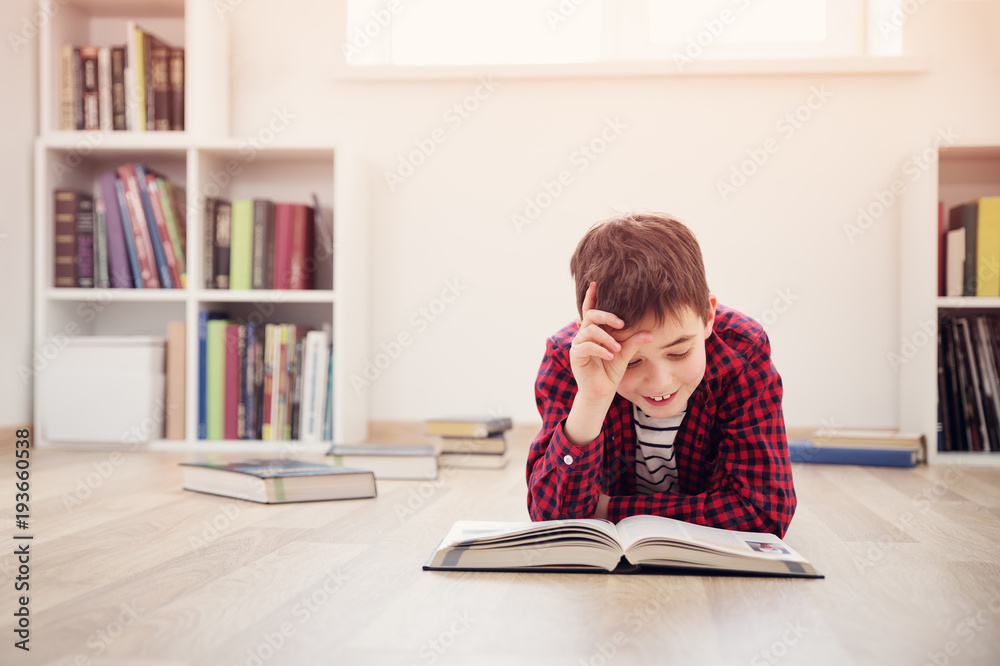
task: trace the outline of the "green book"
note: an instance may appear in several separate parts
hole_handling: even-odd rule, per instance
[[[186,288],[186,274],[185,241],[174,211],[173,198],[170,183],[161,177],[156,177],[156,183],[161,195],[161,205],[170,239],[179,267],[182,283],[179,288]]]
[[[237,199],[232,201],[231,214],[230,278],[229,289],[251,289],[252,242],[253,234],[253,201],[248,199]]]
[[[207,405],[206,413],[207,439],[212,440],[223,440],[224,427],[225,383],[225,338],[226,326],[231,322],[223,319],[209,321],[207,325],[207,372],[206,383]]]

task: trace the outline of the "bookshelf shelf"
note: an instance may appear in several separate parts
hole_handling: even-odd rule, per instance
[[[185,438],[169,440],[152,435],[142,447],[210,452],[231,450],[276,452],[300,442],[198,440],[198,315],[205,310],[226,312],[237,322],[292,323],[311,328],[330,327],[334,359],[333,390],[334,440],[349,442],[367,439],[368,415],[367,395],[354,391],[349,377],[362,374],[367,354],[368,184],[365,165],[343,143],[284,141],[278,132],[271,142],[246,150],[246,138],[229,134],[229,25],[209,1],[198,0],[74,0],[61,4],[40,31],[40,131],[35,144],[35,276],[34,341],[36,350],[50,349],[66,336],[167,336],[167,322],[184,321],[186,354],[184,386]],[[54,287],[54,190],[69,189],[95,193],[99,175],[130,162],[144,163],[186,191],[186,284],[184,289],[99,289]],[[129,19],[185,51],[185,131],[66,131],[60,129],[60,49],[64,44],[110,46],[121,43]],[[315,195],[325,225],[333,228],[333,247],[315,253],[306,264],[318,288],[310,290],[221,290],[205,288],[203,269],[205,198],[259,198],[312,205]],[[44,381],[35,380],[34,415],[40,447],[74,447],[79,443],[48,440],[44,426],[50,408]],[[121,441],[87,442],[86,447],[121,448]]]
[[[938,201],[944,202],[945,215],[954,206],[980,197],[1000,195],[1000,137],[964,141],[956,145],[940,148],[922,178],[901,198],[900,269],[901,286],[900,319],[901,354],[897,357],[900,400],[899,424],[901,429],[921,432],[927,437],[927,460],[929,464],[969,466],[1000,466],[1000,451],[938,451],[938,365],[937,340],[926,333],[936,331],[941,314],[949,313],[963,315],[986,314],[1000,315],[1000,297],[937,297],[938,227]]]

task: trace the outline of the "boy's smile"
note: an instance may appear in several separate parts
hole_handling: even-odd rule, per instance
[[[657,327],[654,316],[648,315],[637,325],[621,330],[608,330],[618,342],[622,342],[638,331],[649,331],[654,338],[641,347],[632,359],[616,391],[637,406],[647,415],[656,418],[665,418],[677,415],[686,409],[689,398],[700,384],[706,369],[705,341],[712,334],[716,297],[710,296],[711,312],[707,322],[703,322],[701,315],[685,307],[678,323],[668,319]]]

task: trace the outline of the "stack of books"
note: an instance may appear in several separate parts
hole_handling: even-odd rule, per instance
[[[844,464],[874,466],[912,467],[924,458],[924,436],[919,434],[894,431],[870,430],[839,430],[821,429],[808,438],[793,440],[788,443],[791,463]]]
[[[364,443],[366,444],[333,444],[327,452],[334,465],[369,470],[379,479],[436,479],[438,470],[437,455],[439,451],[438,447],[431,445],[401,444],[402,445]]]
[[[57,189],[54,194],[55,239],[54,256],[54,287],[142,288],[183,288],[186,284],[186,198],[184,189],[140,163],[129,163],[100,175],[97,198],[88,193]]]
[[[441,438],[441,449],[437,459],[440,467],[463,468],[499,469],[506,465],[508,459],[506,442],[504,433],[513,426],[510,417],[472,417],[470,418],[449,418],[426,420],[426,434]]]
[[[182,131],[185,127],[185,97],[184,88],[185,52],[183,48],[172,46],[136,25],[135,21],[128,21],[124,37],[126,43],[113,46],[81,45],[63,45],[60,51],[60,130],[141,131]]]
[[[996,268],[1000,259],[1000,196],[986,196],[950,208],[945,219],[943,202],[939,202],[939,291],[941,296],[956,297],[1000,297],[1000,272]]]
[[[199,438],[213,440],[228,439],[331,441],[333,428],[332,399],[332,354],[329,330],[307,330],[303,325],[230,321],[221,313],[202,311],[199,315]]]

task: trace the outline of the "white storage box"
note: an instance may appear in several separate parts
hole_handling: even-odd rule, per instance
[[[165,419],[165,338],[148,336],[83,336],[70,338],[68,343],[39,377],[43,435],[49,442],[131,444],[163,438]]]

